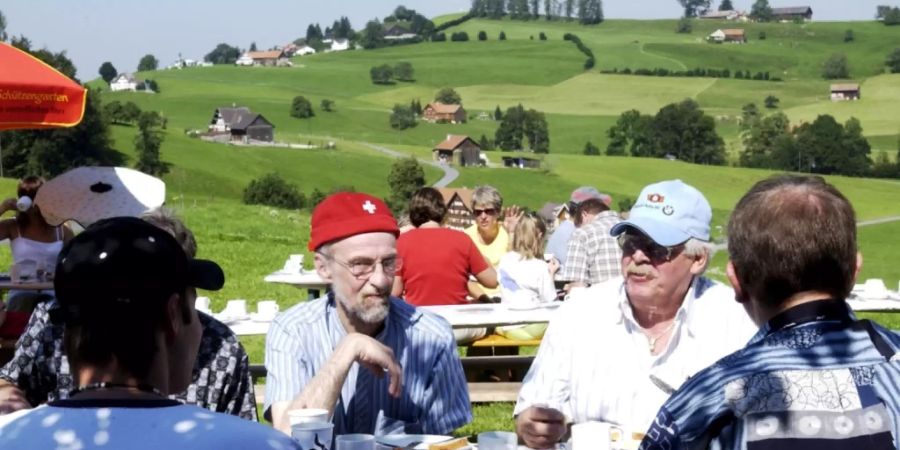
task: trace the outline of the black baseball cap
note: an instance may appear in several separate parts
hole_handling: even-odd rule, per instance
[[[224,274],[220,266],[212,261],[189,258],[171,234],[141,219],[130,217],[115,217],[96,222],[65,245],[59,256],[55,273],[54,288],[61,308],[58,315],[65,322],[90,320],[91,317],[109,319],[120,315],[150,311],[162,304],[174,293],[182,294],[188,286],[208,290],[220,290],[224,283]]]

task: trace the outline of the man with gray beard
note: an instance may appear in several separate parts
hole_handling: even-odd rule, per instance
[[[627,220],[612,226],[610,234],[617,237],[622,253],[622,276],[574,292],[550,323],[534,363],[526,376],[514,411],[517,433],[529,448],[549,448],[564,438],[569,424],[593,421],[612,423],[626,430],[642,431],[648,428],[660,406],[690,376],[745,344],[757,329],[734,300],[732,289],[702,276],[712,256],[710,237],[711,208],[704,196],[696,189],[676,179],[649,185],[643,189]]]
[[[331,284],[332,291],[322,298],[295,306],[276,317],[267,335],[265,363],[267,368],[265,415],[281,431],[290,433],[288,410],[303,408],[324,408],[333,413],[334,435],[353,433],[381,434],[402,433],[448,434],[473,419],[465,379],[450,326],[443,318],[418,310],[400,299],[390,297],[394,276],[402,263],[396,251],[397,224],[388,207],[379,199],[363,193],[339,193],[326,198],[313,212],[309,250],[315,252],[315,267],[321,278]]]

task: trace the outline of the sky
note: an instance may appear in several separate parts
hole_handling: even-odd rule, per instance
[[[471,0],[242,0],[157,0],[142,2],[131,0],[2,0],[0,10],[7,19],[7,34],[27,36],[35,47],[45,47],[53,51],[65,50],[78,69],[77,76],[84,82],[98,77],[98,69],[104,61],[111,61],[119,72],[134,72],[141,56],[153,53],[163,67],[175,61],[180,53],[185,58],[200,60],[220,42],[246,49],[255,41],[260,49],[282,45],[304,36],[308,24],[318,22],[323,29],[342,15],[348,16],[355,29],[361,29],[369,19],[387,17],[399,3],[430,17],[443,14],[467,11]],[[815,20],[872,20],[877,4],[897,4],[897,0],[769,0],[772,6],[812,6]],[[677,0],[604,0],[603,5],[606,18],[676,18],[682,10]],[[738,9],[749,10],[753,0],[731,0]]]

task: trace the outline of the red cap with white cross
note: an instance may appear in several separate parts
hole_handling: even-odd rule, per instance
[[[311,222],[311,235],[308,247],[309,251],[314,251],[324,244],[362,233],[377,232],[387,232],[399,236],[399,230],[396,221],[387,205],[381,200],[368,194],[351,192],[340,192],[327,197],[314,209]]]

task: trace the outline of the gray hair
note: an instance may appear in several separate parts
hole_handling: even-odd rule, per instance
[[[143,213],[139,218],[157,227],[162,229],[172,235],[180,245],[185,253],[190,258],[196,257],[197,247],[195,238],[192,232],[176,214],[170,209],[163,207],[158,207]]]
[[[499,210],[502,209],[503,200],[499,191],[494,187],[486,185],[476,187],[472,195],[473,206],[475,204],[488,205]]]
[[[704,254],[707,256],[707,268],[715,253],[716,249],[715,245],[711,242],[705,241],[695,238],[691,238],[684,243],[684,254],[693,257],[698,257]],[[707,269],[704,266],[704,271]]]

